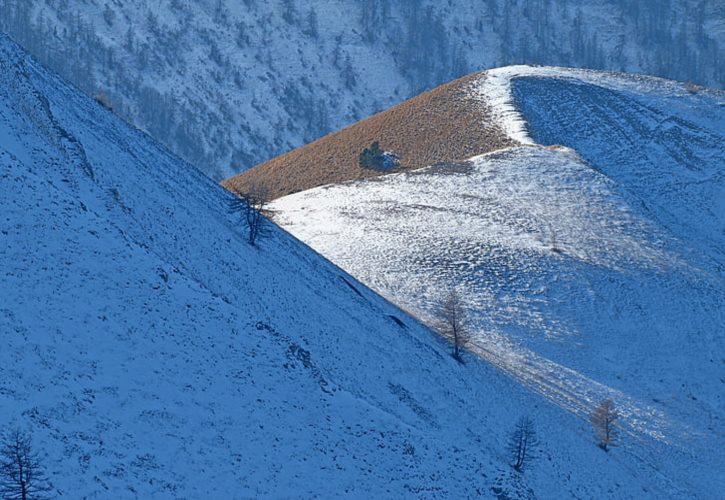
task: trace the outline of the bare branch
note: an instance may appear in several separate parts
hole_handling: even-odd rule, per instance
[[[5,435],[0,450],[0,498],[8,500],[41,500],[50,498],[48,494],[51,489],[42,467],[38,454],[33,451],[30,437],[18,430],[13,430]]]
[[[536,452],[539,442],[533,423],[528,416],[524,416],[519,419],[513,432],[511,433],[509,443],[509,451],[512,457],[513,461],[512,465],[516,471],[522,472],[527,462],[529,462],[536,456]]]
[[[451,340],[453,348],[453,357],[460,362],[462,362],[462,351],[470,343],[471,339],[468,317],[464,307],[463,302],[457,290],[451,289],[440,307],[440,323],[438,328],[441,334],[442,334]]]
[[[245,191],[235,191],[238,198],[230,203],[230,209],[235,212],[240,212],[244,215],[248,230],[248,240],[251,245],[255,246],[258,238],[262,233],[265,220],[264,211],[270,199],[269,189],[263,183],[254,182]]]
[[[590,421],[594,428],[595,435],[599,441],[599,445],[604,451],[608,451],[609,447],[615,446],[619,436],[618,429],[618,420],[620,415],[615,406],[614,402],[610,399],[606,399],[590,414]]]

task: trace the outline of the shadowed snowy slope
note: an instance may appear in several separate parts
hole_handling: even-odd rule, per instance
[[[32,434],[58,498],[210,498],[346,496],[355,497],[516,497],[660,498],[670,492],[688,492],[690,485],[671,484],[650,472],[649,464],[623,464],[596,448],[588,426],[473,359],[465,367],[453,361],[441,339],[285,233],[273,228],[257,249],[249,246],[238,217],[227,212],[227,192],[41,68],[4,37],[0,40],[0,430],[19,427]],[[514,420],[531,412],[544,442],[539,461],[522,476],[513,473],[503,449]]]
[[[481,73],[474,94],[497,117],[498,125],[523,145],[474,158],[467,162],[310,190],[277,200],[273,205],[279,223],[372,288],[424,318],[432,318],[447,287],[460,286],[476,322],[478,338],[473,350],[525,385],[576,415],[586,416],[602,398],[614,398],[625,416],[625,462],[649,461],[654,469],[691,486],[691,493],[707,497],[724,487],[716,472],[724,467],[723,440],[725,369],[725,282],[723,271],[725,168],[723,93],[701,90],[693,95],[681,84],[650,78],[585,71],[520,66]]]

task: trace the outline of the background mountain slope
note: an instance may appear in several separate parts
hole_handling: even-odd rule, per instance
[[[318,188],[284,197],[272,203],[277,222],[365,283],[422,318],[434,320],[447,288],[460,287],[479,331],[475,351],[524,384],[572,412],[586,417],[602,398],[611,397],[624,411],[632,459],[652,462],[654,469],[691,489],[689,494],[713,497],[724,487],[717,471],[725,467],[721,429],[725,418],[725,358],[725,259],[722,252],[725,242],[725,136],[725,95],[716,91],[688,91],[684,85],[654,78],[576,70],[519,66],[479,73],[476,93],[499,125],[519,146],[475,157],[469,161]],[[663,453],[652,442],[667,443]]]
[[[0,430],[18,427],[31,433],[58,496],[78,498],[227,498],[310,496],[441,497],[662,497],[689,489],[652,473],[648,463],[623,463],[595,447],[589,426],[525,391],[493,369],[473,359],[463,367],[448,356],[448,347],[432,332],[282,231],[272,228],[257,248],[249,246],[238,216],[227,212],[228,192],[42,68],[7,39],[0,37],[0,409]],[[504,447],[516,417],[532,413],[544,443],[538,462],[522,476],[513,473]]]
[[[272,158],[444,82],[477,70],[517,63],[534,63],[642,72],[717,87],[725,86],[725,6],[720,2],[701,0],[600,0],[585,2],[538,0],[458,0],[446,3],[433,0],[300,1],[216,0],[162,2],[98,0],[80,2],[4,0],[0,3],[0,30],[5,31],[38,58],[91,96],[102,92],[119,115],[148,132],[176,153],[218,180]]]

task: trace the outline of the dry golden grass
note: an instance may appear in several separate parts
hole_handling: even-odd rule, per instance
[[[401,158],[401,164],[395,171],[420,168],[442,162],[454,162],[513,145],[500,128],[496,126],[482,103],[473,100],[466,90],[480,74],[473,74],[439,87],[295,150],[261,164],[222,183],[224,187],[233,191],[243,191],[256,182],[263,182],[268,188],[272,199],[323,185],[377,176],[390,172],[361,168],[358,163],[358,155],[374,141],[378,141],[383,150],[391,151]]]

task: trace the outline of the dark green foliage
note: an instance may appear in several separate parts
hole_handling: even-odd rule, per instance
[[[365,148],[359,157],[359,166],[366,168],[383,168],[384,164],[384,159],[383,152],[380,148],[379,143],[376,141],[371,144],[370,148]]]

